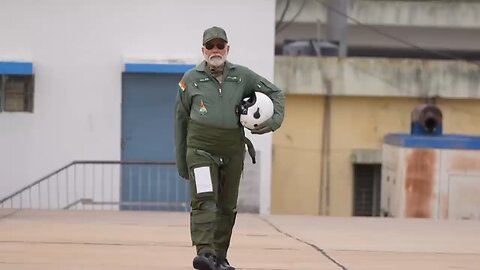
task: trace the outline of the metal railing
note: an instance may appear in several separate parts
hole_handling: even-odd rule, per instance
[[[10,195],[0,200],[0,208],[31,209],[61,209],[92,210],[154,210],[177,211],[189,211],[189,189],[188,182],[179,178],[174,162],[140,161],[75,161],[63,167],[22,188]]]

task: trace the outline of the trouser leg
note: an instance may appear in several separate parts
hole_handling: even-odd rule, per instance
[[[218,191],[218,212],[216,220],[216,228],[214,236],[214,246],[218,257],[226,258],[231,239],[233,229],[237,213],[237,204],[240,179],[243,171],[244,153],[224,159],[223,163],[219,170]]]
[[[190,224],[192,244],[196,246],[197,254],[215,254],[214,240],[216,227],[218,191],[219,165],[210,158],[199,154],[193,149],[187,149],[187,163],[189,167],[190,173],[191,207],[190,220]]]

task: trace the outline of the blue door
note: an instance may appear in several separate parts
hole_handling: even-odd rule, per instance
[[[121,155],[122,161],[135,162],[134,164],[123,164],[121,168],[121,179],[120,210],[156,210],[185,211],[189,210],[189,195],[187,182],[179,177],[174,164],[174,106],[178,85],[182,75],[178,73],[122,73],[122,124]],[[157,164],[157,162],[170,162],[170,164]]]

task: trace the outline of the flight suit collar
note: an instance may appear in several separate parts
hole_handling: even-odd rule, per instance
[[[202,72],[206,72],[206,68],[207,64],[205,60],[196,66],[196,70]],[[236,65],[228,61],[225,61],[225,70],[230,70],[236,67]],[[224,70],[224,75],[225,73],[225,71]]]

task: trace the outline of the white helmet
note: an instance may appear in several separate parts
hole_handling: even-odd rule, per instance
[[[240,123],[245,127],[251,130],[255,128],[258,125],[266,121],[272,117],[274,112],[274,108],[272,100],[268,96],[263,93],[259,92],[255,92],[250,96],[245,98],[241,101],[240,108]]]

